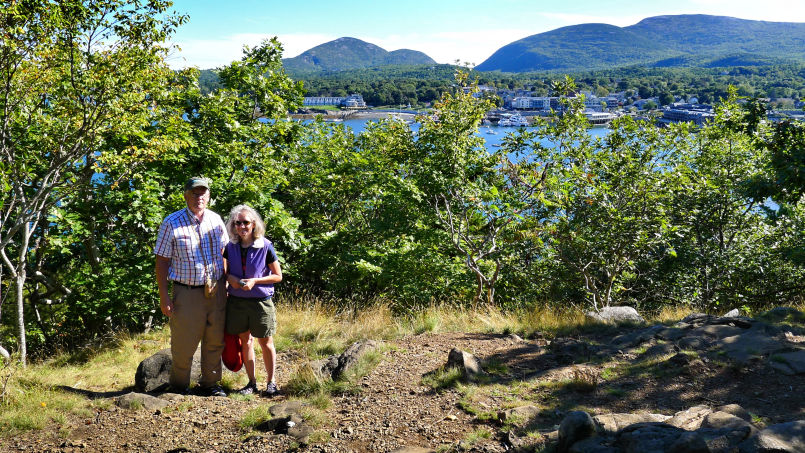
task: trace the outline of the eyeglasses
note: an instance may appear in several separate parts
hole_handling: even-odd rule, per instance
[[[247,221],[242,221],[238,220],[234,222],[235,225],[240,226],[247,226],[251,224],[253,222],[246,220]]]

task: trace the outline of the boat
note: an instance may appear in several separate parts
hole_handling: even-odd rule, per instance
[[[530,124],[527,119],[518,113],[512,114],[506,114],[502,115],[500,120],[497,126],[506,127],[522,127],[529,126]]]
[[[485,133],[486,131],[486,134],[494,135],[498,134],[495,131],[488,127],[487,127]]]

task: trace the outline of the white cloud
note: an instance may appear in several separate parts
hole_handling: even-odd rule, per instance
[[[506,28],[508,29],[490,29],[461,32],[436,32],[432,34],[423,34],[419,33],[390,35],[383,37],[373,37],[359,38],[390,51],[404,48],[423,52],[432,58],[438,63],[453,63],[458,59],[461,63],[468,62],[476,65],[481,63],[502,46],[539,32],[540,31]]]
[[[178,41],[173,43],[179,46],[181,50],[172,52],[167,61],[171,67],[177,69],[192,66],[196,66],[202,69],[214,68],[226,65],[241,58],[244,46],[254,47],[260,44],[263,40],[272,38],[277,35],[269,34],[245,33],[231,35],[213,39],[194,39]],[[287,58],[296,56],[310,48],[336,38],[328,35],[318,34],[290,34],[277,36],[283,46],[283,56]]]

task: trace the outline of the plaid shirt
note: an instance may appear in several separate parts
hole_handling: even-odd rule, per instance
[[[185,208],[168,215],[160,226],[153,254],[171,259],[168,279],[188,285],[195,286],[205,284],[205,268],[212,279],[217,281],[223,274],[223,264],[222,249],[230,240],[225,226],[220,216],[209,210],[204,211],[203,221],[199,222],[189,209]]]

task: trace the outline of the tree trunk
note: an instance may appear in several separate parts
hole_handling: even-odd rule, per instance
[[[26,278],[26,267],[27,251],[30,235],[30,223],[26,222],[21,233],[22,237],[19,253],[19,258],[17,266],[17,274],[15,279],[16,285],[17,315],[18,314],[19,345],[20,361],[24,368],[27,363],[27,346],[25,325],[24,318],[24,286]]]

